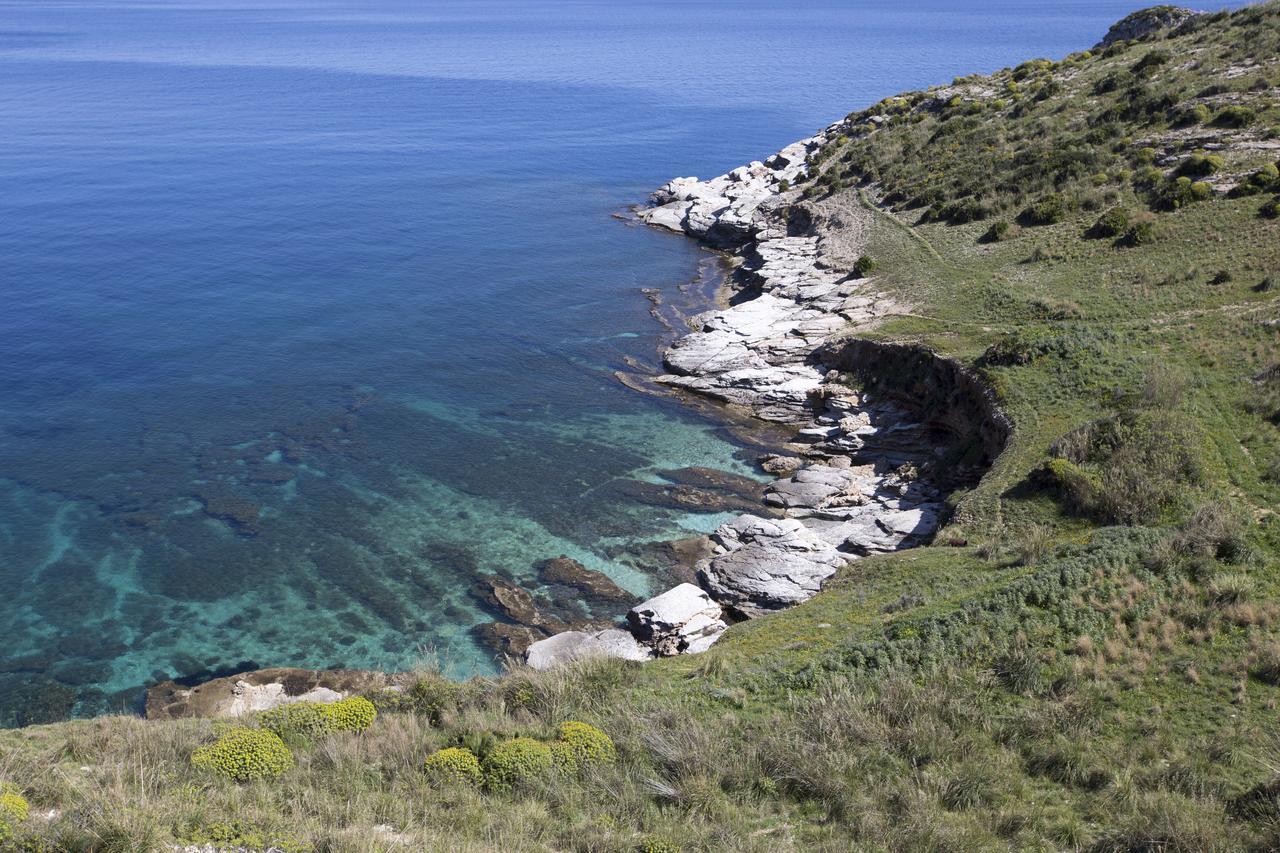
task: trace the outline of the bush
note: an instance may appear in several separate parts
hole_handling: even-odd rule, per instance
[[[1131,226],[1124,236],[1123,241],[1126,245],[1134,247],[1151,244],[1156,238],[1155,225],[1153,221],[1148,219],[1143,219]]]
[[[1175,210],[1193,203],[1210,198],[1213,190],[1209,184],[1202,182],[1193,182],[1188,176],[1182,175],[1165,182],[1156,192],[1154,202],[1158,207],[1168,210]]]
[[[1107,238],[1117,237],[1123,234],[1130,224],[1129,212],[1121,207],[1113,207],[1099,218],[1091,230],[1091,234],[1098,237]]]
[[[447,785],[479,785],[484,780],[480,762],[471,750],[458,747],[449,747],[435,752],[425,759],[423,769],[434,784],[442,786]]]
[[[416,713],[426,715],[434,725],[440,725],[443,716],[455,710],[462,695],[462,685],[435,673],[429,673],[420,678],[408,692],[405,703],[407,707]]]
[[[1193,153],[1179,164],[1174,174],[1195,177],[1204,177],[1218,172],[1224,167],[1224,162],[1221,156],[1214,154]]]
[[[201,747],[192,753],[191,762],[194,767],[220,774],[236,781],[248,781],[279,776],[292,767],[294,763],[293,755],[278,735],[269,730],[242,728],[233,728],[212,744]]]
[[[298,702],[277,707],[263,712],[257,715],[258,727],[273,732],[283,740],[295,737],[315,737],[328,731],[328,718],[321,704],[314,702]]]
[[[987,243],[1001,242],[1016,237],[1020,231],[1019,227],[1012,224],[1005,220],[998,220],[992,224],[982,237],[981,241]]]
[[[371,726],[377,715],[376,708],[370,700],[357,696],[320,706],[326,720],[326,730],[330,732],[363,732]]]
[[[1182,125],[1202,125],[1209,121],[1212,115],[1210,109],[1204,104],[1196,104],[1178,115],[1178,123]]]
[[[595,727],[585,723],[574,721],[566,721],[559,726],[559,740],[551,747],[557,764],[564,769],[573,772],[591,764],[611,763],[617,760],[615,745],[606,733]]]
[[[1257,114],[1253,109],[1244,106],[1234,105],[1223,108],[1214,118],[1213,123],[1217,127],[1236,128],[1242,128],[1251,124],[1256,120]]]
[[[1188,487],[1201,484],[1204,476],[1198,436],[1191,425],[1163,407],[1149,410],[1128,411],[1090,423],[1056,441],[1051,450],[1053,457],[1042,470],[1062,500],[1074,511],[1107,523],[1155,524],[1181,505],[1189,495]]]
[[[876,262],[869,256],[865,255],[861,255],[856,261],[854,265],[853,270],[858,277],[864,277],[871,273],[877,266]]]
[[[1263,204],[1259,210],[1259,215],[1265,218],[1273,219],[1280,218],[1280,195]]]
[[[1148,75],[1153,72],[1157,68],[1167,63],[1171,58],[1170,52],[1164,50],[1158,49],[1150,51],[1146,54],[1136,63],[1130,69],[1131,73],[1138,76]]]
[[[554,762],[552,750],[548,744],[528,737],[518,737],[495,745],[484,758],[485,783],[493,790],[505,790],[523,781],[543,775],[552,769]]]
[[[242,820],[205,822],[198,819],[191,818],[180,821],[173,826],[173,837],[185,845],[172,849],[191,849],[195,847],[204,850],[260,850],[267,849],[281,853],[300,853],[311,848],[294,838],[269,835],[257,827]]]
[[[1280,190],[1280,170],[1276,164],[1268,163],[1255,171],[1246,179],[1235,186],[1230,193],[1231,197],[1249,196],[1272,191]]]
[[[1065,217],[1067,210],[1066,202],[1060,194],[1055,193],[1040,200],[1025,209],[1021,215],[1028,225],[1047,225],[1057,223]]]

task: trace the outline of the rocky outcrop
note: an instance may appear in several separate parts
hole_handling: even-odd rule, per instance
[[[685,582],[632,608],[626,616],[626,629],[615,628],[593,631],[569,630],[533,643],[525,655],[526,663],[537,670],[587,658],[610,657],[636,661],[646,660],[656,656],[667,656],[704,651],[715,642],[727,627],[721,607],[705,590]]]
[[[716,601],[728,606],[742,616],[753,616],[794,605],[811,597],[819,591],[822,581],[834,574],[848,559],[829,543],[812,533],[798,519],[766,519],[751,515],[744,515],[721,526],[712,536],[718,553],[704,562],[697,571],[700,582]]]
[[[1201,13],[1190,9],[1168,5],[1158,5],[1133,12],[1112,25],[1102,40],[1094,49],[1102,49],[1120,41],[1137,40],[1160,30],[1172,28]]]
[[[399,687],[406,676],[359,670],[331,670],[323,671],[286,668],[275,668],[246,672],[211,680],[189,688],[169,680],[151,687],[146,695],[145,716],[149,719],[170,719],[191,717],[214,718],[233,718],[300,701],[332,702],[348,696],[383,689]]]
[[[726,628],[722,609],[705,590],[691,584],[682,584],[633,608],[627,615],[627,622],[633,635],[653,649],[657,656],[667,656],[704,651],[712,645]]]
[[[875,279],[848,273],[862,250],[867,211],[849,201],[804,202],[789,188],[807,169],[806,161],[834,128],[715,179],[677,178],[651,195],[652,206],[636,213],[642,221],[684,233],[735,254],[737,292],[729,305],[691,319],[692,331],[669,347],[658,383],[725,403],[761,420],[794,426],[797,433],[784,452],[764,456],[761,468],[780,477],[760,491],[754,486],[737,494],[759,504],[718,528],[694,568],[699,587],[686,582],[630,610],[626,621],[635,640],[658,656],[699,652],[712,645],[726,628],[725,614],[748,619],[797,604],[815,595],[828,578],[859,557],[925,543],[941,523],[948,489],[977,477],[998,454],[1009,434],[1008,423],[980,383],[957,365],[923,349],[865,342],[848,335],[902,309],[876,289]],[[663,489],[690,489],[688,501],[711,502],[710,493],[735,493],[692,468]],[[544,641],[551,648],[589,646],[582,636]]]
[[[648,223],[696,237],[713,246],[730,249],[753,239],[756,216],[761,204],[772,199],[783,189],[806,173],[808,155],[818,149],[825,140],[824,134],[792,144],[763,162],[755,161],[705,183],[692,176],[674,179],[652,194],[653,208],[641,212],[641,217]]]

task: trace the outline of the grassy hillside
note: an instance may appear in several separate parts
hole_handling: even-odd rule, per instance
[[[315,721],[279,726],[294,761],[281,775],[237,783],[190,761],[225,728],[209,721],[148,722],[123,716],[0,732],[0,779],[31,813],[0,803],[1,850],[149,850],[180,842],[307,850],[775,851],[780,850],[1265,850],[1280,844],[1280,374],[1280,177],[1280,3],[1230,13],[1200,17],[1172,32],[889,99],[849,118],[844,134],[818,156],[801,205],[842,194],[871,210],[876,283],[913,309],[873,334],[924,343],[981,371],[1016,424],[1010,447],[979,486],[953,497],[954,519],[932,546],[858,561],[806,605],[735,627],[707,654],[640,665],[609,661],[455,685],[427,672],[407,698],[373,697],[381,712],[366,732],[334,731]],[[548,758],[517,736],[553,743],[568,719],[597,725],[617,747]],[[460,765],[423,773],[428,754],[461,745],[481,757],[488,783]]]

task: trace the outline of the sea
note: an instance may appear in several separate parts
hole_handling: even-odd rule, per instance
[[[431,665],[457,678],[498,673],[502,657],[479,640],[475,627],[494,619],[476,585],[495,572],[549,598],[565,592],[541,586],[538,562],[566,554],[639,596],[658,591],[657,543],[710,531],[729,516],[662,505],[653,490],[690,465],[759,479],[756,450],[707,412],[628,388],[616,375],[654,370],[672,331],[654,318],[655,304],[699,307],[720,271],[715,257],[685,238],[639,226],[627,214],[674,175],[712,176],[759,158],[895,92],[1089,47],[1138,3],[1122,0],[791,0],[5,0],[0,2],[0,726],[139,709],[147,685],[272,666],[404,669]]]

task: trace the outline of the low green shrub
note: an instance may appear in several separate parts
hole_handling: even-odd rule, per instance
[[[617,757],[616,749],[612,740],[605,732],[589,724],[576,721],[566,721],[559,726],[559,740],[551,746],[555,761],[563,769],[574,772],[588,765],[613,763]]]
[[[1170,61],[1171,55],[1167,50],[1157,49],[1148,52],[1136,63],[1131,67],[1130,72],[1136,76],[1149,76],[1157,69]]]
[[[270,835],[242,820],[206,822],[190,819],[177,823],[173,828],[174,838],[188,845],[220,850],[229,849],[268,849],[276,853],[301,853],[311,850],[311,846],[293,838]]]
[[[408,707],[415,712],[429,717],[433,724],[438,724],[444,715],[456,708],[463,692],[462,685],[435,673],[429,673],[420,678],[409,690],[406,697]]]
[[[553,752],[549,744],[527,737],[519,737],[496,744],[486,755],[483,766],[487,786],[494,790],[506,790],[519,783],[547,774],[554,766]]]
[[[1224,108],[1217,113],[1213,120],[1215,126],[1227,128],[1243,128],[1253,123],[1257,117],[1257,113],[1251,108],[1238,105],[1232,105]]]
[[[1224,165],[1224,160],[1220,155],[1197,152],[1192,154],[1181,162],[1175,171],[1175,175],[1188,176],[1194,178],[1207,176],[1220,172]]]
[[[1280,190],[1280,169],[1274,163],[1267,163],[1253,173],[1233,190],[1233,195],[1252,195],[1264,192]]]
[[[1125,233],[1122,242],[1127,245],[1133,247],[1147,245],[1155,241],[1157,235],[1154,221],[1146,218],[1133,224]]]
[[[294,738],[311,738],[328,733],[343,732],[360,732],[369,728],[377,714],[376,706],[369,699],[362,697],[350,697],[331,703],[321,703],[306,701],[283,705],[260,713],[256,719],[259,728],[272,732],[283,740]]]
[[[236,781],[248,781],[279,776],[292,767],[294,763],[293,755],[278,735],[268,730],[239,727],[230,730],[213,743],[199,748],[192,753],[191,762],[194,767],[216,773]]]
[[[877,266],[876,262],[869,255],[861,255],[856,261],[854,265],[853,270],[858,277],[864,277],[870,274]]]
[[[1212,112],[1205,104],[1199,103],[1189,108],[1184,110],[1177,115],[1177,123],[1182,126],[1199,125],[1207,123],[1212,118]]]
[[[326,721],[326,730],[330,732],[362,732],[369,728],[377,717],[377,710],[373,703],[364,697],[355,696],[320,706]]]
[[[1020,230],[1017,226],[1005,220],[996,220],[989,228],[981,238],[982,242],[990,243],[1001,242],[1016,237]]]
[[[1104,238],[1112,238],[1121,236],[1130,225],[1130,214],[1124,207],[1113,207],[1101,216],[1095,223],[1090,232],[1092,236]]]
[[[434,752],[425,759],[423,769],[433,783],[440,786],[480,785],[484,777],[480,761],[470,749],[458,747],[450,747]]]
[[[273,732],[283,740],[298,737],[314,737],[325,733],[328,729],[328,718],[324,710],[324,706],[315,702],[304,701],[280,706],[260,713],[256,717],[259,728]]]
[[[1280,196],[1277,196],[1263,204],[1259,210],[1259,215],[1265,218],[1273,219],[1280,218]]]
[[[1156,207],[1167,210],[1175,210],[1200,201],[1206,200],[1212,196],[1212,188],[1208,183],[1196,181],[1185,175],[1181,175],[1171,180],[1166,181],[1155,190],[1153,203]]]
[[[1154,524],[1185,503],[1193,487],[1203,483],[1204,473],[1199,436],[1191,423],[1167,409],[1155,408],[1147,410],[1130,410],[1092,422],[1060,438],[1051,449],[1052,458],[1041,471],[1070,510],[1106,523]]]
[[[1067,203],[1061,194],[1054,193],[1039,200],[1028,207],[1021,214],[1022,218],[1028,225],[1039,226],[1054,224],[1065,218],[1067,211]]]

